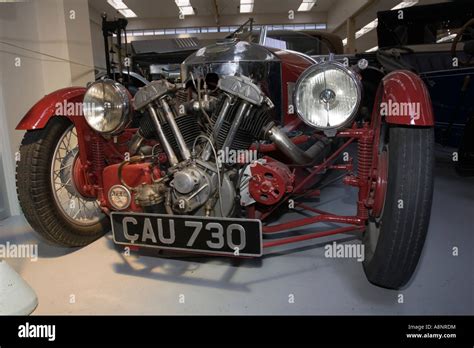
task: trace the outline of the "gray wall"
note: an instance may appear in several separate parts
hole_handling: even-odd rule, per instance
[[[12,216],[20,213],[16,197],[14,173],[15,163],[14,159],[23,135],[22,131],[14,130],[17,124],[34,103],[47,94],[57,89],[77,85],[83,86],[93,78],[93,64],[87,0],[44,0],[20,3],[0,3],[0,87],[0,144],[2,148],[3,166],[5,174],[9,204]],[[14,65],[21,59],[19,66]]]
[[[106,64],[104,50],[104,43],[102,31],[101,26],[102,19],[100,14],[93,8],[89,5],[90,26],[91,36],[92,49],[94,66],[97,68],[101,68],[105,70]]]

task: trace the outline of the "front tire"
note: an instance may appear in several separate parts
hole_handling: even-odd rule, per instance
[[[69,143],[74,134],[74,128],[72,124],[67,118],[59,117],[53,117],[44,129],[26,131],[20,147],[20,159],[17,163],[16,174],[17,193],[23,213],[33,229],[49,242],[56,245],[68,247],[78,247],[87,245],[96,240],[109,230],[109,218],[103,214],[94,199],[84,197],[71,188],[72,169],[65,170],[72,165],[71,157],[78,154],[77,145],[69,150],[60,142],[69,135]],[[55,162],[60,155],[58,151],[63,151],[63,159],[59,163],[60,172],[54,171],[59,165]],[[61,184],[65,188],[61,195],[69,202],[69,206],[59,198],[58,190],[62,189]],[[84,212],[79,211],[84,208]]]
[[[370,215],[367,228],[363,236],[363,242],[365,249],[364,271],[369,281],[374,284],[388,289],[398,289],[406,285],[414,273],[421,254],[429,224],[432,200],[433,186],[434,152],[434,132],[432,128],[391,127],[389,131],[387,144],[382,151],[388,151],[388,171],[387,188],[382,212],[379,218]]]

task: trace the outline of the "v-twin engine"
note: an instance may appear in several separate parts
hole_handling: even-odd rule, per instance
[[[229,161],[221,154],[228,154],[230,150],[240,154],[248,150],[255,140],[262,139],[265,127],[271,123],[270,111],[273,105],[250,79],[245,77],[229,76],[220,79],[214,91],[210,92],[205,83],[195,88],[193,98],[189,98],[192,93],[191,88],[172,84],[165,80],[154,81],[138,91],[134,99],[134,108],[143,114],[139,121],[140,127],[131,144],[132,155],[153,156],[161,153],[166,160],[161,166],[165,175],[155,183],[136,189],[135,200],[145,207],[157,207],[160,203],[168,213],[228,216],[234,214],[237,197],[237,185],[242,165],[241,158],[234,157],[236,161]],[[154,138],[160,144],[151,148],[146,143]]]
[[[139,127],[129,144],[131,159],[118,166],[118,181],[129,189],[133,208],[147,211],[186,215],[219,216],[240,215],[240,210],[251,204],[272,204],[282,198],[285,193],[291,189],[293,177],[287,166],[271,159],[260,158],[253,144],[268,140],[272,141],[279,149],[296,163],[307,161],[311,156],[292,143],[287,136],[273,121],[273,104],[250,78],[243,76],[221,76],[210,89],[206,82],[198,79],[186,84],[173,84],[165,80],[154,81],[137,92],[134,99],[134,109],[142,113],[138,120]],[[131,170],[152,172],[136,186],[127,185],[124,177],[138,174]],[[143,167],[143,161],[145,169],[133,169],[132,163],[140,163]]]

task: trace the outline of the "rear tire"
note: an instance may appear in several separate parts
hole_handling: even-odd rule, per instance
[[[17,163],[16,176],[17,193],[22,210],[27,220],[35,231],[37,232],[49,242],[59,246],[78,247],[87,245],[104,235],[109,229],[109,218],[104,214],[99,214],[97,222],[88,225],[75,223],[66,217],[56,201],[51,180],[51,167],[56,146],[65,132],[71,127],[71,123],[67,118],[55,117],[49,121],[44,129],[26,131],[20,147],[20,159]]]
[[[364,271],[369,281],[374,284],[385,288],[398,289],[406,285],[414,273],[421,254],[429,224],[432,200],[433,186],[434,152],[434,128],[422,128],[392,127],[389,131],[388,145],[384,149],[388,151],[388,185],[382,214],[380,220],[370,216],[368,226],[363,236],[363,241],[365,249]]]

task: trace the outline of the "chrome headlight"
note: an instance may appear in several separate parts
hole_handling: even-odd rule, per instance
[[[361,83],[356,74],[342,64],[335,62],[328,62],[310,66],[300,77],[297,82],[295,90],[294,99],[295,108],[298,115],[305,123],[317,129],[324,130],[340,128],[348,124],[357,113],[361,99]]]
[[[83,105],[83,112],[86,120],[90,127],[98,132],[106,134],[117,134],[127,127],[131,123],[132,115],[130,104],[130,95],[124,86],[110,79],[104,79],[92,83],[87,89],[84,96]]]

